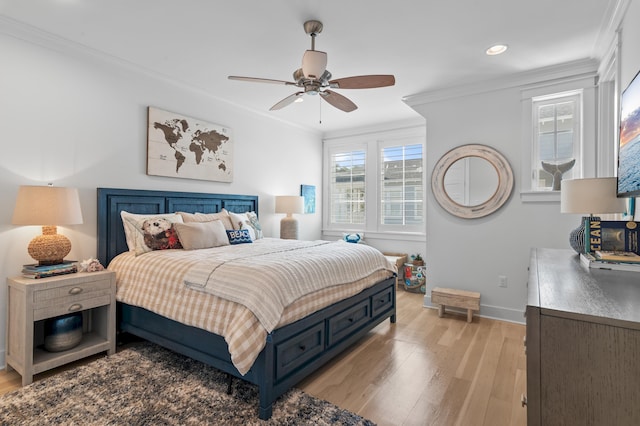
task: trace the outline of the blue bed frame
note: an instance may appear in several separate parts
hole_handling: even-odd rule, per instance
[[[395,278],[391,277],[378,283],[355,296],[335,303],[292,324],[279,328],[268,334],[266,344],[249,372],[242,377],[231,361],[228,347],[223,337],[199,328],[188,326],[138,307],[118,302],[118,331],[137,336],[215,367],[220,370],[259,386],[259,418],[265,420],[271,418],[273,401],[301,380],[368,333],[374,327],[389,317],[393,324],[396,320],[396,295]],[[124,210],[131,213],[148,214],[157,214],[177,211],[211,213],[219,212],[222,208],[238,213],[258,210],[258,196],[102,188],[98,188],[98,258],[105,266],[118,254],[127,250],[120,212]]]

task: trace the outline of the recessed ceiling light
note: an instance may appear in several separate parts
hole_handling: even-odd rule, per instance
[[[506,45],[501,44],[497,44],[495,45],[490,47],[486,50],[486,54],[491,56],[496,55],[503,53],[507,50],[508,46]]]

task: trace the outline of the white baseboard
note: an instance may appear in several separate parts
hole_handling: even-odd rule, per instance
[[[525,324],[524,310],[519,310],[489,305],[481,304],[479,314],[473,314],[482,317],[499,320],[521,324]],[[424,296],[423,307],[437,309],[439,306],[431,304],[431,298],[430,294]],[[447,311],[454,311],[466,315],[466,310],[447,307]]]

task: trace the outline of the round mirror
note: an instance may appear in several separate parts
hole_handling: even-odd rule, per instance
[[[479,157],[465,157],[454,162],[445,173],[444,182],[444,189],[448,197],[455,202],[463,206],[476,206],[487,202],[495,192],[498,185],[498,176],[496,170],[491,163],[484,159]]]
[[[502,206],[510,196],[513,186],[513,174],[510,166],[506,159],[497,151],[487,146],[474,144],[457,147],[446,153],[435,165],[432,176],[432,190],[437,201],[448,212],[456,216],[469,219],[482,217],[492,213]]]

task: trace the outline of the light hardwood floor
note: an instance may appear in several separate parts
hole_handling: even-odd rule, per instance
[[[422,307],[423,295],[398,290],[397,301],[398,311],[396,325],[386,321],[349,350],[296,386],[308,393],[366,417],[380,425],[484,425],[488,426],[513,425],[526,425],[526,408],[522,408],[520,399],[526,390],[526,366],[523,342],[526,326],[474,316],[473,323],[466,323],[466,316],[447,313],[440,319],[436,310]]]
[[[466,315],[448,314],[438,319],[437,310],[423,308],[423,295],[398,290],[397,300],[398,310],[396,325],[386,321],[348,350],[296,386],[310,394],[362,415],[380,425],[479,425],[493,426],[508,425],[526,425],[526,409],[521,407],[520,398],[526,387],[525,359],[523,342],[526,327],[522,325],[475,317],[472,324],[466,323]],[[2,370],[0,374],[0,395],[20,387],[21,379],[17,372]],[[35,376],[36,381],[70,366]],[[94,357],[77,363],[87,362]]]

